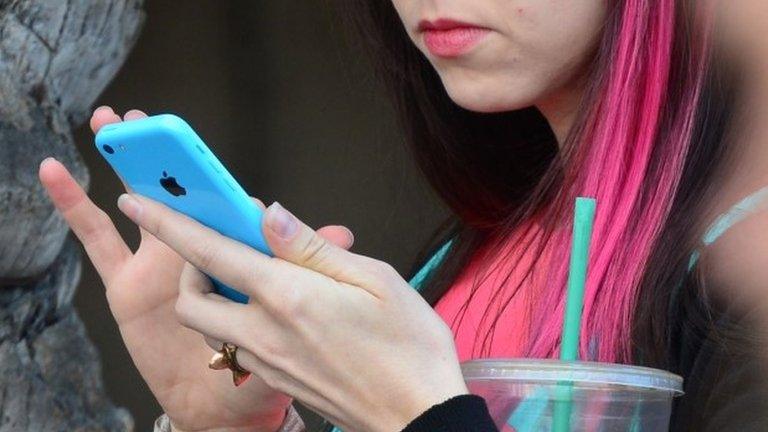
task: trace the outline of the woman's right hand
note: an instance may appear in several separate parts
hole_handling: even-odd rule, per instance
[[[178,292],[179,278],[184,262],[178,255],[150,234],[141,231],[141,244],[135,254],[130,250],[106,213],[95,205],[62,164],[52,159],[47,159],[40,166],[40,179],[54,203],[81,242],[105,285],[108,302],[125,344],[137,368],[176,429],[180,431],[274,431],[280,426],[290,399],[270,388],[255,375],[241,387],[234,387],[229,371],[213,371],[206,366],[213,353],[199,334],[180,325],[176,318],[174,309]],[[342,247],[349,248],[353,241],[352,232],[341,226],[329,226],[320,230],[325,238]],[[101,107],[95,111],[91,120],[91,127],[95,133],[106,124],[122,121],[109,107]],[[133,109],[124,115],[126,121],[137,119],[146,115]]]

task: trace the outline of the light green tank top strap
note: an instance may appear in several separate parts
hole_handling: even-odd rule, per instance
[[[689,261],[688,272],[692,271],[695,266],[698,262],[701,252],[705,248],[713,243],[732,227],[745,219],[750,215],[758,212],[768,210],[768,185],[751,194],[743,199],[733,206],[726,212],[717,217],[707,230],[701,240],[701,245],[692,254]]]

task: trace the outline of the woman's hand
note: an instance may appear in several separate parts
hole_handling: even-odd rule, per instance
[[[141,196],[125,194],[117,201],[121,210],[135,222],[175,250],[190,263],[183,270],[176,313],[183,324],[206,335],[211,345],[218,349],[223,340],[239,346],[238,361],[246,369],[252,371],[272,387],[297,398],[346,430],[391,432],[398,430],[431,406],[466,392],[450,330],[425,301],[388,264],[349,252],[330,243],[276,203],[266,210],[263,230],[275,257],[269,257],[223,236],[160,204]],[[211,292],[211,285],[201,271],[250,296],[251,303],[247,305],[230,302]]]
[[[187,431],[219,430],[224,431],[273,431],[279,427],[290,399],[256,377],[237,389],[233,386],[231,376],[208,369],[207,363],[213,353],[199,335],[179,324],[174,313],[174,306],[177,302],[179,281],[184,262],[174,251],[145,231],[141,230],[141,243],[135,254],[130,250],[106,214],[94,204],[61,163],[48,159],[40,167],[40,178],[53,201],[84,246],[87,253],[104,282],[108,301],[126,346],[136,366],[176,428]],[[332,242],[348,248],[352,242],[351,233],[344,227],[326,227],[321,232]],[[97,109],[91,120],[92,129],[96,133],[104,124],[122,121],[109,107]],[[125,114],[125,121],[140,118],[145,114],[134,110]]]

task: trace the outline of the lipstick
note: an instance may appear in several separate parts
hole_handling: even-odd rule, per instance
[[[440,19],[433,21],[424,20],[419,23],[418,29],[423,35],[423,39],[426,46],[430,53],[436,56],[450,58],[460,56],[468,52],[478,44],[490,31],[489,29],[472,24],[454,20],[446,19]]]

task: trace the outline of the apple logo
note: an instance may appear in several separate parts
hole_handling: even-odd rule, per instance
[[[167,191],[174,196],[186,195],[186,189],[180,185],[178,183],[175,177],[169,176],[166,171],[163,171],[163,176],[160,180],[161,186]]]

